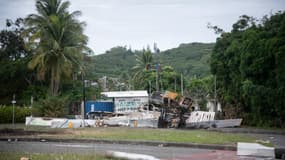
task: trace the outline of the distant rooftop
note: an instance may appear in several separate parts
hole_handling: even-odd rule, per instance
[[[101,92],[101,95],[103,95],[107,97],[115,97],[113,98],[120,97],[147,97],[148,95],[147,91],[145,90],[141,90],[137,91],[119,91],[105,92]]]

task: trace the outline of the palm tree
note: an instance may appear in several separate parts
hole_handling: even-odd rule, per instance
[[[30,39],[35,45],[34,49],[35,53],[32,59],[29,63],[29,68],[36,69],[38,78],[43,79],[48,75],[50,78],[50,94],[54,96],[58,95],[61,78],[66,77],[70,78],[75,69],[82,69],[82,62],[83,52],[89,48],[86,47],[87,41],[87,37],[83,33],[83,28],[85,24],[77,20],[76,17],[82,13],[78,11],[70,13],[67,10],[70,5],[69,1],[62,2],[59,0],[36,0],[36,7],[38,14],[32,14],[28,16],[25,20],[29,30],[33,33]]]
[[[141,86],[144,80],[144,73],[152,68],[153,63],[153,59],[152,54],[150,50],[146,50],[145,52],[144,50],[141,56],[137,55],[136,56],[136,65],[132,68],[134,72],[134,76],[133,77],[134,83],[138,84],[133,86]]]

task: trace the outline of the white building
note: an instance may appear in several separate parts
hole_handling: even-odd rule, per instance
[[[113,98],[114,104],[114,112],[117,113],[127,113],[135,111],[137,111],[139,107],[144,106],[142,105],[148,104],[148,95],[147,91],[143,90],[139,91],[122,91],[106,92],[102,92],[101,94],[109,98]]]

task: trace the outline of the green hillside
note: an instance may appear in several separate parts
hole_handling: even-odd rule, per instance
[[[176,71],[183,73],[188,76],[192,77],[195,76],[199,77],[203,77],[209,74],[210,74],[210,70],[209,61],[211,52],[214,46],[214,43],[207,43],[209,44],[201,43],[192,43],[188,44],[181,44],[179,47],[167,50],[159,54],[159,58],[162,65],[169,65],[173,67]]]
[[[155,61],[159,61],[162,65],[169,65],[173,67],[176,71],[181,72],[190,77],[196,76],[199,77],[203,77],[210,74],[210,70],[209,63],[210,54],[214,46],[214,43],[190,43],[188,44],[181,44],[179,47],[171,49],[158,53],[154,54]],[[103,54],[94,56],[91,58],[91,62],[88,65],[89,71],[94,75],[100,77],[104,75],[111,76],[116,76],[120,75],[125,72],[126,73],[130,72],[132,67],[136,64],[135,58],[135,54],[141,54],[141,51],[132,51],[127,49],[123,47],[115,47]]]
[[[120,75],[124,72],[129,72],[131,69],[135,64],[135,53],[123,47],[115,47],[103,54],[98,55],[94,56],[91,58],[91,62],[88,64],[89,72],[91,71],[92,74],[97,76],[100,77],[105,75],[108,76],[115,76]]]

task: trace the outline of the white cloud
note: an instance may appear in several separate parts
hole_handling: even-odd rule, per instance
[[[229,31],[233,23],[237,21],[238,17],[243,14],[261,18],[263,15],[285,9],[285,1],[283,0],[202,0],[71,0],[71,11],[78,10],[82,11],[82,16],[80,20],[86,21],[87,25],[85,32],[89,38],[89,45],[97,54],[102,53],[112,47],[120,45],[130,45],[135,49],[140,49],[148,44],[152,45],[155,41],[162,50],[178,46],[181,43],[185,43],[194,41],[209,42],[215,42],[216,36],[213,32],[206,27],[208,21]],[[35,13],[34,5],[35,1],[29,0],[18,0],[8,1],[0,0],[0,28],[4,28],[6,18],[14,19],[18,17],[24,17],[30,13]]]

